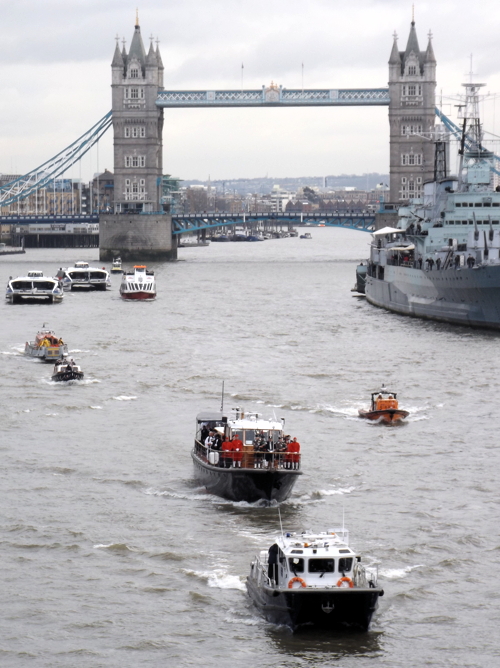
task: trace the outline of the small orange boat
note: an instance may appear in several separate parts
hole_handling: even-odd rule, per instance
[[[408,416],[410,412],[399,409],[396,393],[387,391],[383,386],[380,391],[372,393],[371,398],[371,408],[367,410],[365,409],[359,409],[359,416],[374,421],[392,423],[400,421]]]

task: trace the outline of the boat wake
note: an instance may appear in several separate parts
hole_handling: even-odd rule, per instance
[[[417,564],[419,565],[409,566],[405,568],[397,569],[383,569],[379,570],[379,576],[388,579],[399,579],[404,577],[410,573],[414,570],[419,568],[423,568],[425,566],[422,564]]]
[[[208,586],[210,587],[222,589],[234,589],[242,591],[247,591],[244,583],[239,576],[227,574],[223,569],[216,569],[213,571],[197,571],[186,569],[182,569],[187,575],[198,578],[207,582]]]
[[[128,401],[137,400],[137,396],[135,396],[119,395],[121,396],[113,397],[114,400],[119,401]]]
[[[317,503],[331,496],[349,494],[355,491],[356,487],[352,486],[350,487],[325,490],[316,490],[312,492],[303,494],[296,498],[289,499],[288,503],[295,505],[300,504],[305,505],[313,503]]]

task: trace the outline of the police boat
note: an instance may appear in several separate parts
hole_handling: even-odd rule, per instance
[[[367,631],[373,615],[378,606],[378,600],[384,593],[377,583],[377,568],[364,568],[361,562],[361,556],[349,547],[349,531],[344,528],[336,528],[323,533],[313,533],[309,531],[281,534],[268,550],[261,551],[252,561],[249,575],[246,582],[248,593],[254,604],[269,622],[289,626],[294,632],[306,626],[329,630],[350,627]]]

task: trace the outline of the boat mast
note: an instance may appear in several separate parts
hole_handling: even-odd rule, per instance
[[[222,386],[221,403],[221,407],[220,411],[221,413],[223,412],[224,400],[224,381],[222,381]]]

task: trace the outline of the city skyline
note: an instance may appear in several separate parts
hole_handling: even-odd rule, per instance
[[[319,0],[309,3],[305,22],[303,6],[296,2],[254,3],[251,8],[220,0],[218,10],[188,0],[182,7],[172,7],[150,0],[138,9],[144,45],[149,45],[149,34],[158,39],[165,69],[165,88],[174,90],[259,88],[274,82],[288,88],[386,87],[394,29],[399,33],[398,48],[404,50],[410,27],[412,7],[390,0],[379,1],[357,0],[340,10]],[[63,3],[58,0],[42,4],[28,0],[10,7],[3,17],[0,82],[0,173],[27,173],[75,140],[111,108],[111,63],[117,35],[130,46],[136,11],[115,0]],[[276,109],[182,109],[165,111],[163,171],[190,180],[253,178],[268,174],[272,178],[349,173],[387,172],[389,160],[389,130],[386,107],[350,108]],[[474,78],[487,84],[485,91],[500,91],[500,69],[496,57],[497,11],[489,0],[478,7],[459,2],[420,3],[414,13],[420,48],[425,48],[430,28],[437,61],[438,98],[443,88],[443,111],[456,119],[454,98],[467,78],[472,51]],[[96,171],[113,170],[112,136],[110,131],[81,163],[67,172],[65,177],[89,179]],[[493,95],[484,105],[486,128],[495,133],[495,100]]]

